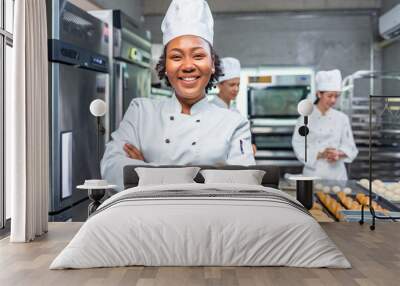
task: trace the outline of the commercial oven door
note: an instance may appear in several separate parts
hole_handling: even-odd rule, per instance
[[[151,89],[151,73],[149,68],[135,64],[131,64],[120,61],[115,61],[114,67],[114,92],[111,98],[111,116],[110,114],[111,122],[111,130],[113,131],[117,129],[129,105],[133,98],[142,97],[149,97]]]
[[[300,165],[300,164],[296,157],[291,144],[292,135],[280,134],[253,134],[253,142],[257,147],[257,151],[255,155],[256,161],[263,160],[271,160],[275,162],[285,163],[291,166],[296,166]]]
[[[310,86],[270,86],[263,89],[258,89],[250,87],[248,90],[248,114],[251,119],[256,118],[283,119],[293,118],[298,118],[297,106],[299,102],[307,97],[310,91]]]
[[[97,158],[96,150],[97,138],[97,129],[96,118],[90,113],[89,106],[92,100],[97,99],[105,99],[108,81],[108,74],[98,72],[74,67],[74,66],[56,63],[52,63],[52,75],[53,77],[51,111],[52,121],[51,162],[52,166],[50,214],[54,214],[75,204],[87,196],[86,192],[82,191],[76,190],[76,186],[84,183],[85,179],[93,179],[100,178],[99,164]],[[100,141],[100,155],[104,149],[104,136]]]

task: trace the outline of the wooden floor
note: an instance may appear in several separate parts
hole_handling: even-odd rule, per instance
[[[142,286],[165,285],[169,286],[190,285],[225,285],[229,286],[240,285],[252,286],[271,285],[347,285],[380,285],[385,286],[400,285],[400,223],[378,223],[376,231],[370,231],[368,225],[360,226],[355,223],[327,223],[322,225],[328,234],[345,254],[352,264],[353,268],[348,270],[326,269],[311,269],[280,267],[132,267],[79,270],[48,270],[49,264],[79,229],[82,223],[50,223],[49,233],[36,241],[28,244],[10,244],[7,237],[0,241],[0,286],[35,285],[69,286],[98,285],[138,285]]]

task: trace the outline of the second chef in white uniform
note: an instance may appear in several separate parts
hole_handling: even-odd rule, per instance
[[[250,165],[255,164],[250,141],[251,137],[248,121],[239,114],[218,107],[208,102],[206,95],[206,91],[221,74],[218,58],[213,49],[213,19],[207,3],[203,0],[173,0],[162,23],[164,51],[157,68],[161,79],[165,79],[175,92],[174,96],[167,100],[154,100],[146,98],[137,98],[132,101],[118,129],[112,135],[112,139],[107,145],[101,164],[102,175],[108,182],[119,186],[119,191],[123,190],[123,166],[128,165],[140,165],[147,164],[156,165],[171,164],[178,165],[227,164]]]
[[[298,130],[304,121],[303,116],[298,119],[292,140],[293,148],[297,157],[304,165],[303,174],[307,176],[316,176],[323,179],[340,180],[347,180],[348,177],[344,163],[349,163],[353,161],[358,153],[353,137],[349,119],[347,115],[333,108],[340,94],[342,78],[339,70],[334,70],[330,71],[321,71],[316,74],[317,96],[312,114],[309,117],[308,122],[309,134],[307,138],[307,150],[308,154],[306,163],[304,153],[304,137],[299,135]]]
[[[235,58],[230,57],[226,57],[221,59],[222,70],[223,74],[219,79],[218,87],[219,89],[219,94],[212,99],[211,102],[216,105],[222,108],[226,108],[233,111],[240,112],[235,108],[233,108],[231,102],[236,99],[239,92],[240,84],[240,72],[241,68],[239,60]]]

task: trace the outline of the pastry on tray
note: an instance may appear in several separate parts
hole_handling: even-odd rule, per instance
[[[319,222],[333,222],[334,220],[327,215],[323,210],[323,208],[321,204],[314,202],[313,205],[312,209],[310,209],[310,212],[315,219]]]
[[[383,197],[388,200],[395,202],[400,202],[400,182],[385,183],[381,180],[373,180],[371,186],[372,192],[373,192]],[[357,182],[365,188],[365,189],[369,190],[369,180],[367,179],[361,179],[361,180]]]
[[[362,193],[357,193],[356,198],[359,203],[366,206],[369,206],[369,196]],[[389,211],[378,204],[377,202],[373,201],[372,202],[372,207],[373,207],[375,211],[389,212]]]
[[[330,213],[334,215],[336,219],[341,220],[343,217],[341,213],[342,209],[343,210],[345,209],[331,196],[330,195],[323,192],[317,192],[316,194],[319,199],[322,203],[329,211]]]
[[[337,194],[340,201],[345,207],[346,209],[353,210],[361,210],[361,206],[358,202],[354,200],[351,197],[347,196],[344,192],[340,192]]]

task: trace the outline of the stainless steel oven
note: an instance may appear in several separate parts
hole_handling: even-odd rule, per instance
[[[247,101],[248,113],[251,127],[252,137],[252,141],[257,147],[256,160],[258,164],[272,164],[281,166],[282,172],[300,172],[302,166],[295,156],[292,146],[291,141],[296,121],[299,116],[297,109],[297,104],[303,99],[309,97],[311,90],[311,79],[310,75],[287,75],[265,76],[253,77],[249,78]]]
[[[90,114],[89,107],[92,100],[97,99],[107,100],[108,84],[109,80],[108,75],[107,40],[104,34],[105,24],[67,1],[60,0],[53,3],[53,16],[51,37],[49,41],[49,69],[51,80],[49,81],[51,94],[50,102],[51,128],[51,136],[50,219],[64,221],[71,218],[71,208],[88,198],[87,193],[76,190],[76,186],[84,183],[84,179],[91,179],[100,178],[99,165],[96,152],[96,119]],[[99,148],[104,149],[104,137]]]
[[[91,14],[108,24],[107,35],[110,40],[108,47],[108,53],[110,60],[110,70],[111,74],[110,83],[111,89],[110,104],[110,131],[117,129],[132,99],[138,97],[146,97],[150,96],[151,90],[151,49],[150,36],[149,32],[145,31],[140,23],[129,17],[119,10],[104,10],[100,11],[90,11]]]
[[[268,86],[262,89],[256,88],[250,86],[248,92],[248,113],[251,118],[275,118],[279,119],[296,118],[298,117],[297,106],[298,102],[307,97],[310,92],[310,87],[302,85],[294,86]]]

